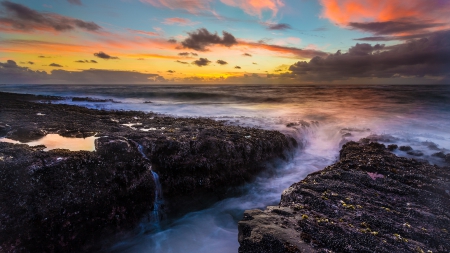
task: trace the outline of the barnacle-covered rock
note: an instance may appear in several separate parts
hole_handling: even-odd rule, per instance
[[[394,156],[383,144],[349,142],[342,147],[339,161],[323,170],[309,175],[283,192],[279,206],[269,207],[265,210],[250,210],[245,212],[243,220],[239,222],[239,232],[240,252],[395,252],[450,252],[450,235],[448,229],[450,225],[450,168],[431,165],[425,162]]]

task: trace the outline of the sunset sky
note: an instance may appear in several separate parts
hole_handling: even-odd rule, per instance
[[[334,83],[347,84],[433,84],[450,83],[450,0],[191,0],[26,0],[0,1],[0,83],[6,84],[35,83],[123,83],[183,83],[314,84]]]

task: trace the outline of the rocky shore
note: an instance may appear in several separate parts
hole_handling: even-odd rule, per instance
[[[416,252],[450,252],[450,168],[431,165],[426,162],[394,156],[390,151],[396,149],[396,145],[391,145],[387,148],[382,144],[363,139],[360,143],[350,142],[344,145],[340,153],[339,161],[321,171],[312,174],[284,191],[279,206],[272,206],[264,210],[249,210],[245,212],[244,217],[239,223],[239,231],[240,253],[262,252]]]
[[[30,147],[22,144],[0,143],[0,223],[0,252],[71,252],[78,251],[91,252],[97,250],[99,240],[129,231],[154,208],[155,194],[155,179],[152,171],[158,174],[166,204],[163,211],[170,214],[176,210],[186,210],[202,202],[202,197],[219,198],[225,194],[230,187],[240,185],[248,181],[265,168],[265,163],[272,159],[285,158],[298,146],[295,140],[278,132],[235,126],[204,118],[175,118],[157,114],[129,111],[105,111],[54,103],[65,98],[55,97],[0,93],[0,136],[23,142],[33,141],[51,133],[73,138],[97,137],[94,152],[61,150],[44,151],[45,147],[41,146]],[[109,102],[89,98],[72,98],[72,101],[82,101]]]

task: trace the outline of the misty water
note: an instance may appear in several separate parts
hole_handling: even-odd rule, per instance
[[[296,151],[292,159],[288,161],[278,161],[267,165],[272,168],[269,173],[261,173],[253,183],[243,186],[241,195],[219,201],[209,208],[186,214],[182,217],[155,225],[154,221],[141,223],[133,235],[107,249],[114,252],[237,252],[239,246],[237,225],[245,209],[264,208],[269,205],[277,205],[282,192],[292,184],[301,180],[309,173],[320,170],[336,161],[344,138],[348,140],[355,140],[372,135],[385,135],[385,144],[410,145],[414,150],[422,152],[422,156],[416,156],[400,151],[394,151],[397,155],[418,159],[427,160],[431,163],[441,165],[444,161],[431,155],[438,152],[450,153],[450,86],[264,86],[184,86],[162,85],[158,86],[128,85],[101,86],[95,85],[68,86],[64,85],[2,85],[0,91],[63,96],[68,99],[55,102],[83,106],[90,108],[112,110],[135,110],[160,113],[183,117],[208,117],[219,120],[223,120],[231,124],[277,130],[296,138],[304,147]],[[72,97],[90,97],[102,99],[111,99],[116,102],[72,102]]]

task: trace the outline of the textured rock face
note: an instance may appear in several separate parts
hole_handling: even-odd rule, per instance
[[[75,250],[91,252],[93,246],[97,245],[100,238],[129,229],[141,219],[143,214],[153,205],[155,187],[152,175],[147,165],[134,150],[117,148],[118,153],[110,149],[109,155],[99,155],[93,152],[70,152],[66,150],[42,151],[43,147],[37,147],[31,148],[26,145],[16,145],[4,143],[0,143],[0,185],[1,197],[0,216],[1,224],[0,235],[2,252],[69,252]]]
[[[397,157],[388,151],[385,146],[377,143],[363,144],[351,142],[344,145],[340,154],[340,159],[337,163],[309,176],[304,180],[293,185],[284,192],[279,206],[271,207],[264,211],[256,210],[246,211],[244,218],[239,224],[239,232],[240,252],[450,252],[450,169],[435,166],[409,159]]]
[[[265,167],[263,163],[273,158],[285,158],[297,145],[296,141],[278,132],[226,125],[222,122],[201,118],[175,118],[149,113],[135,112],[92,110],[80,107],[50,103],[61,98],[0,93],[0,137],[5,136],[14,140],[25,141],[33,140],[47,134],[58,134],[68,137],[80,137],[97,136],[95,152],[72,152],[65,150],[43,151],[44,146],[32,147],[0,143],[0,188],[1,192],[0,221],[0,252],[48,252],[93,251],[98,240],[132,229],[153,207],[155,187],[151,169],[159,174],[165,200],[164,212],[186,211],[196,204],[205,202],[205,196],[217,199],[232,186],[239,185],[249,180]]]

